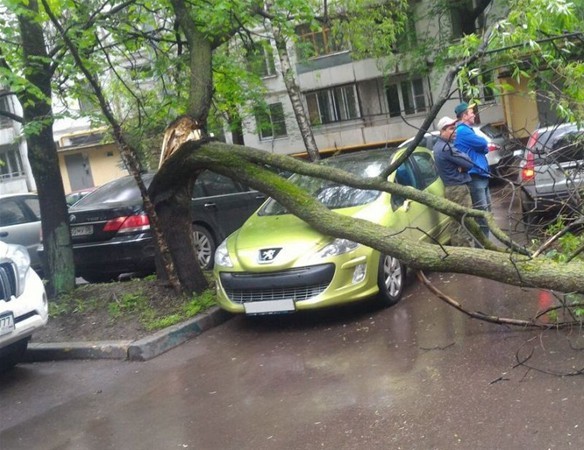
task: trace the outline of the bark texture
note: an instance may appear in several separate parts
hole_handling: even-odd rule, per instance
[[[33,95],[27,89],[17,96],[23,107],[24,123],[29,124],[40,121],[41,125],[39,132],[27,136],[28,151],[31,167],[37,186],[42,219],[42,228],[45,259],[45,275],[48,279],[47,292],[51,296],[72,290],[75,285],[73,258],[68,222],[68,216],[63,185],[52,128],[53,124],[53,115],[51,103],[51,81],[52,73],[44,39],[43,29],[40,24],[27,15],[21,13],[19,17],[20,35],[26,37],[22,41],[24,58],[27,69],[25,76],[28,82],[40,90],[41,96]],[[38,14],[38,3],[33,0],[26,7],[35,13],[31,16]]]

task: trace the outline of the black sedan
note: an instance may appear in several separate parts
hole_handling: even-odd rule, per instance
[[[148,217],[144,210],[141,195],[133,177],[127,176],[104,185],[82,198],[69,209],[76,275],[90,282],[100,282],[114,280],[124,273],[152,273],[155,269],[155,248]],[[205,170],[197,179],[192,198],[192,228],[200,266],[204,269],[212,268],[216,245],[242,225],[245,220],[256,210],[266,198],[262,193],[252,190],[228,178]],[[143,174],[144,182],[148,187],[155,173]]]

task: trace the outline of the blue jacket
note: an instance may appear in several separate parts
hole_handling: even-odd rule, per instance
[[[442,137],[438,136],[433,148],[434,159],[438,173],[445,186],[453,186],[467,184],[472,180],[467,171],[474,166],[472,160],[465,154],[457,150],[452,143],[447,142]]]
[[[474,163],[474,167],[468,172],[472,175],[478,175],[484,177],[489,177],[489,165],[486,156],[488,152],[487,142],[484,138],[477,135],[471,127],[463,123],[458,123],[456,130],[456,134],[454,144],[456,148],[462,152],[467,154]]]

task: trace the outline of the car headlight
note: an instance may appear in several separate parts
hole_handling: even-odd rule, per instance
[[[214,264],[219,266],[232,268],[233,266],[226,244],[226,239],[217,247],[215,254]]]
[[[348,252],[357,248],[360,244],[356,242],[345,239],[338,238],[333,241],[320,250],[317,255],[322,258],[340,255]]]
[[[24,246],[17,245],[10,246],[6,256],[13,261],[16,267],[17,279],[17,288],[16,297],[20,296],[24,292],[25,284],[25,280],[28,272],[30,268],[30,257],[28,251]]]

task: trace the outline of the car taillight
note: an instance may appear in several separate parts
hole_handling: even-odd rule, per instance
[[[109,220],[104,226],[103,231],[110,232],[118,232],[122,233],[127,232],[131,232],[148,230],[150,227],[148,216],[145,214],[141,214],[137,215],[127,216],[118,217],[114,219]]]
[[[489,152],[495,151],[500,149],[500,146],[494,143],[488,143],[487,147]]]
[[[534,167],[535,169],[534,159],[534,155],[532,151],[527,151],[526,159],[524,164],[521,170],[521,180],[524,182],[533,181],[535,174]]]
[[[535,131],[530,137],[527,144],[527,148],[530,149],[534,148],[534,147],[537,142],[539,136],[539,132],[537,131]]]

